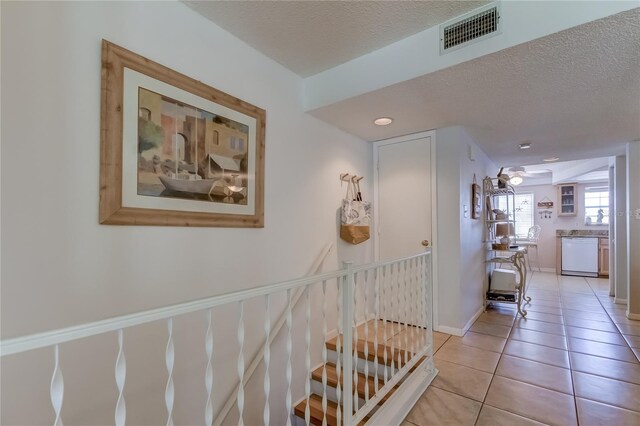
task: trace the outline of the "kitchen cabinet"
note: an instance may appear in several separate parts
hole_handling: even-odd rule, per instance
[[[562,185],[558,185],[559,203],[559,207],[558,216],[577,216],[577,188],[576,184],[564,184]]]
[[[601,277],[609,277],[609,238],[599,238],[599,262],[598,275]]]

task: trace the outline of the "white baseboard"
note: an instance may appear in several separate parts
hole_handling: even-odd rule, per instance
[[[477,319],[485,310],[484,306],[481,306],[477,312],[473,316],[465,325],[463,328],[457,328],[439,325],[433,329],[436,331],[457,336],[463,336],[467,331],[473,324]]]
[[[366,424],[376,426],[400,425],[436,376],[439,371],[433,367],[432,362],[426,362],[407,378],[402,384],[376,412]],[[427,369],[432,366],[431,370]]]
[[[556,269],[554,268],[540,268],[540,270],[538,271],[538,268],[534,267],[533,268],[533,272],[543,272],[554,273],[556,272]],[[529,270],[528,273],[531,273]]]
[[[462,329],[439,325],[434,331],[438,331],[439,332],[457,336],[462,336],[464,335],[464,331]]]
[[[465,325],[462,330],[463,334],[467,332],[468,330],[478,318],[485,310],[485,306],[481,306],[477,312],[474,315]]]
[[[631,319],[632,320],[640,320],[640,314],[633,314],[628,311],[626,313],[627,318]]]
[[[627,299],[615,298],[614,299],[614,303],[616,304],[627,305],[628,302]]]

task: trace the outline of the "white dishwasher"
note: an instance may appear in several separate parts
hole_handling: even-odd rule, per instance
[[[590,237],[562,237],[562,275],[568,275],[594,277],[598,277],[598,238]]]

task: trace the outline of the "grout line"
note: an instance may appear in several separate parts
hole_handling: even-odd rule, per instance
[[[448,363],[474,370],[483,373],[487,374],[494,375],[494,373],[490,373],[485,370],[481,370],[477,368],[462,364],[449,360],[444,359],[440,359],[439,361]],[[495,353],[497,352],[493,352],[491,353]],[[473,398],[468,398],[471,399]]]
[[[579,373],[594,376],[609,380],[618,381],[638,386],[640,386],[640,383],[631,382],[624,379],[612,378],[613,377],[604,376],[600,374],[592,372],[585,371],[579,370],[571,370],[577,373]],[[628,364],[636,365],[638,365],[634,363],[630,363]],[[583,397],[579,397],[585,399],[590,399]],[[579,354],[582,355],[589,355],[587,354]],[[609,405],[613,405],[608,403],[607,403]],[[622,362],[626,362],[624,361],[619,361]],[[615,360],[613,361],[617,361],[619,360]]]
[[[572,361],[569,351],[567,354],[569,365],[569,371],[573,393],[574,406],[576,421],[578,426],[580,425],[577,402],[577,392],[573,373],[574,373],[572,366]],[[568,349],[570,349],[569,343],[568,330],[566,329],[567,325],[563,324],[563,326],[565,333],[565,339]],[[561,309],[564,304],[561,299]],[[558,279],[558,285],[560,288],[561,284]]]
[[[553,346],[548,345],[548,344],[532,342],[524,340],[517,338],[512,338],[514,337],[510,338],[514,341],[542,346],[553,349],[556,349],[564,351],[568,351],[568,347],[567,345],[567,349],[560,348]],[[566,339],[566,336],[557,335],[548,333],[544,333],[552,336],[556,336],[561,337]],[[507,355],[513,356],[515,355],[508,354]],[[529,331],[535,331],[533,330],[526,330]]]
[[[625,343],[627,347],[631,350],[632,354],[638,358],[635,353],[632,349],[631,347],[624,337],[624,335],[621,330],[618,326],[618,324],[614,322],[609,313],[606,309],[604,309],[604,305],[602,305],[602,302],[598,299],[599,304],[600,303],[601,307],[605,310],[606,314],[609,318],[611,323],[613,323],[617,330],[617,332]],[[587,284],[592,291],[593,291],[593,289],[587,280]]]
[[[505,344],[500,354],[498,361],[494,370],[486,392],[483,399],[482,404],[474,425],[478,425],[477,424],[479,418],[479,415],[486,402],[486,400],[492,385],[495,377],[496,377],[496,373],[501,361],[504,354],[504,351],[515,326],[515,321],[519,314],[516,310],[515,320],[514,318],[514,323],[510,329],[508,334],[506,338]],[[533,273],[531,277],[533,279]]]

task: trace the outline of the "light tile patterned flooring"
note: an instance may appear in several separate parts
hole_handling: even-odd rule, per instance
[[[575,425],[640,426],[640,322],[627,319],[622,306],[614,304],[608,293],[608,280],[565,276],[535,272],[531,279],[528,293],[533,299],[525,308],[529,314],[523,320],[510,305],[501,304],[483,313],[462,338],[434,332],[434,358],[439,374],[406,418],[402,426],[451,425]]]

